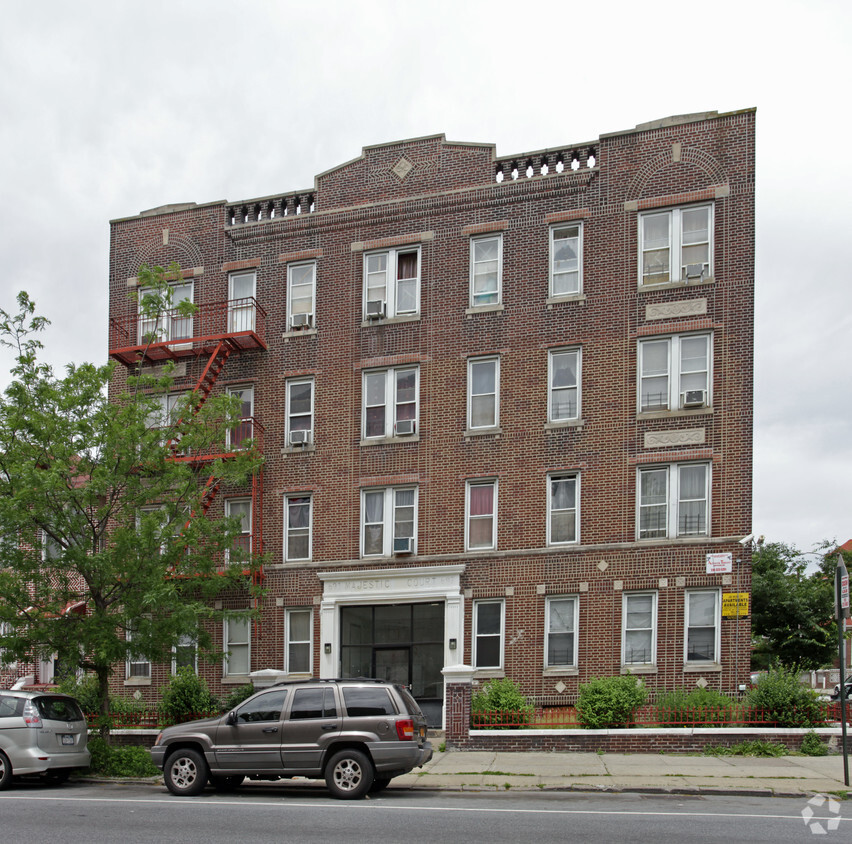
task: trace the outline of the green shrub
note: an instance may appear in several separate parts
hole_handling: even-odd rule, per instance
[[[736,719],[739,707],[735,701],[714,689],[706,688],[695,688],[690,690],[678,689],[659,695],[656,704],[656,717],[661,724],[700,723],[712,726],[724,726],[727,721]]]
[[[823,756],[828,755],[829,751],[828,747],[814,731],[809,731],[804,737],[800,748],[802,753],[809,756]]]
[[[471,704],[472,713],[477,716],[477,723],[484,726],[509,728],[528,725],[532,718],[534,708],[521,692],[517,683],[508,678],[490,680],[473,694]]]
[[[99,737],[90,737],[88,744],[92,759],[89,771],[103,776],[124,777],[149,777],[158,776],[160,772],[151,760],[150,752],[146,748],[137,746],[112,746]]]
[[[227,712],[236,707],[255,692],[254,686],[250,683],[236,687],[222,702],[222,709]]]
[[[760,740],[751,740],[730,746],[715,746],[709,745],[704,747],[703,754],[709,756],[730,756],[734,755],[743,756],[772,757],[780,757],[788,754],[787,748],[782,744],[775,742]]]
[[[646,701],[647,692],[642,681],[631,675],[620,675],[604,678],[599,678],[580,685],[577,707],[578,722],[585,728],[596,729],[627,726],[632,722],[634,711]]]
[[[817,726],[824,723],[824,713],[815,691],[800,684],[798,669],[780,666],[770,670],[761,680],[759,684],[750,690],[746,699],[748,706],[757,711],[753,713],[753,723],[771,721],[782,727],[804,727]]]
[[[97,677],[93,675],[87,675],[78,681],[76,677],[72,675],[64,678],[58,685],[59,691],[72,696],[77,700],[83,712],[88,715],[93,715],[99,712],[99,691]]]
[[[211,693],[204,679],[195,674],[189,666],[182,666],[166,686],[161,688],[161,701],[158,707],[163,716],[174,723],[180,723],[200,717],[217,713],[219,709],[219,702]]]

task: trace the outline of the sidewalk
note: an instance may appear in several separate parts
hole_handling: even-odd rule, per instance
[[[449,751],[435,754],[427,765],[392,781],[391,786],[473,791],[519,789],[592,791],[626,791],[652,793],[707,793],[764,796],[797,796],[828,792],[852,795],[844,784],[842,756],[811,757],[789,756],[774,758],[746,757],[724,757],[652,754]]]

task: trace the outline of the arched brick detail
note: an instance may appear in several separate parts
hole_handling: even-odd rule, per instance
[[[166,266],[173,261],[177,261],[182,269],[186,269],[203,265],[203,259],[201,249],[194,239],[184,235],[170,232],[168,244],[163,244],[162,236],[154,237],[142,244],[126,265],[124,271],[124,277],[128,278],[137,276],[139,268],[142,264]]]
[[[707,177],[707,186],[727,183],[727,178],[723,168],[717,160],[702,150],[686,147],[681,150],[680,162],[673,162],[670,148],[652,159],[641,168],[634,178],[627,192],[626,200],[638,200],[642,195],[647,185],[653,177],[669,167],[677,167],[685,165],[692,165],[702,171]]]

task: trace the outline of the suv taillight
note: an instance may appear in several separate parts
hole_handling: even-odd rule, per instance
[[[42,720],[34,701],[30,700],[27,700],[24,705],[22,714],[25,722],[25,725],[30,728],[42,728]]]
[[[396,728],[398,736],[400,740],[414,740],[414,725],[412,719],[403,719],[396,722]]]

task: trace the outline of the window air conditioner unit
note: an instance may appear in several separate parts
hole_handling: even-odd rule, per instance
[[[686,276],[687,280],[702,280],[704,273],[704,265],[700,263],[686,265]]]
[[[410,537],[405,537],[403,538],[394,538],[393,543],[393,550],[395,554],[410,554],[413,550],[413,539]]]
[[[377,319],[385,316],[385,302],[382,300],[372,300],[366,302],[366,315],[367,319]]]
[[[294,430],[290,432],[289,436],[290,446],[301,446],[309,444],[311,441],[311,432],[308,430]]]
[[[706,405],[706,390],[700,389],[688,390],[681,394],[681,404],[683,408],[702,407]]]
[[[312,325],[313,319],[313,314],[303,313],[301,314],[293,314],[291,318],[292,322],[292,328],[295,329],[306,328]]]
[[[415,432],[415,420],[400,420],[395,423],[394,428],[395,435],[400,436],[404,436],[413,435]]]

